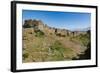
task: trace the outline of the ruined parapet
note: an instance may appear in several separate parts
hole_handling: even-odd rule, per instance
[[[33,28],[27,28],[22,30],[25,32],[22,34],[33,34],[34,32]]]
[[[59,36],[65,37],[67,34],[66,30],[62,29],[55,29],[55,33],[58,37]]]
[[[86,34],[86,32],[80,31],[73,31],[71,35],[71,36],[76,37],[74,36],[79,36],[80,34],[84,34],[82,35]]]
[[[55,29],[51,28],[50,27],[48,31],[50,31],[47,33],[51,34],[55,34]]]
[[[26,28],[33,28],[35,30],[43,30],[44,29],[44,25],[42,21],[38,20],[25,20],[23,27]]]
[[[75,31],[71,31],[66,29],[62,29],[51,27],[45,24],[40,20],[35,20],[37,19],[31,20],[32,19],[28,20],[25,20],[23,27],[26,28],[33,28],[34,31],[42,30],[41,31],[46,33],[47,34],[55,34],[55,35],[63,37],[68,36],[73,36],[71,37],[77,36],[81,34],[85,34],[87,32]]]
[[[82,33],[78,31],[74,31],[74,32],[73,36],[77,36],[81,34]]]
[[[38,22],[38,28],[39,30],[44,31],[44,23],[40,20],[36,21]]]
[[[29,28],[33,26],[33,22],[30,18],[30,20],[25,20],[23,27],[25,28]]]

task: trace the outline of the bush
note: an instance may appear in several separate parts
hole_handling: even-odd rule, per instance
[[[60,33],[56,33],[56,36],[63,37],[65,37],[65,35],[63,35]]]
[[[65,58],[64,54],[72,53],[73,50],[69,49],[71,48],[66,48],[59,42],[61,41],[55,41],[55,43],[51,46],[50,47],[51,51],[53,55],[51,55],[52,59],[52,60],[61,61],[59,60],[64,60]]]
[[[29,54],[28,53],[24,53],[23,56],[24,61],[26,58],[28,58]]]
[[[50,47],[53,53],[54,52],[56,51],[57,52],[63,57],[63,53],[65,50],[65,49],[59,41],[57,41],[51,46]]]
[[[30,28],[30,26],[28,25],[23,25],[24,28]]]
[[[44,32],[40,31],[42,30],[38,30],[34,32],[37,33],[35,35],[36,37],[40,37],[44,36]]]
[[[88,34],[83,34],[85,35],[80,35],[79,40],[80,38],[80,40],[83,44],[84,46],[88,46],[87,45],[90,41],[90,35]]]

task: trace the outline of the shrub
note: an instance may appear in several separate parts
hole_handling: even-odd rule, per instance
[[[54,51],[59,52],[60,56],[61,54],[63,58],[63,55],[62,55],[65,50],[65,49],[59,41],[57,41],[51,46],[50,47],[53,53]]]
[[[42,30],[38,30],[34,32],[37,33],[35,35],[36,37],[40,37],[44,36],[44,32],[40,31]]]
[[[30,28],[30,25],[25,25],[27,24],[23,25],[24,28]]]
[[[61,61],[59,60],[64,60],[65,58],[64,54],[67,54],[72,53],[73,50],[69,48],[64,47],[61,42],[60,44],[60,42],[61,41],[55,41],[55,43],[51,46],[50,47],[51,51],[53,55],[51,55],[52,59],[54,60]],[[71,60],[71,57],[70,58]]]
[[[63,37],[65,37],[65,35],[63,35],[60,33],[56,33],[56,36]]]
[[[27,53],[23,53],[23,59],[26,60],[24,59],[28,58],[29,54]]]

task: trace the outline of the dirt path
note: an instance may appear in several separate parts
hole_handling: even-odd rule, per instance
[[[73,50],[74,53],[78,54],[82,54],[84,52],[85,48],[85,47],[78,43],[73,42],[68,39],[65,39],[61,38],[63,39],[58,39],[62,44],[64,46],[67,48],[71,48],[69,49]]]

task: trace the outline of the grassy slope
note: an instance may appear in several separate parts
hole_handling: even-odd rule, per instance
[[[23,62],[39,62],[43,61],[41,62],[48,61],[53,61],[68,60],[72,60],[74,58],[79,58],[79,55],[83,53],[84,53],[85,50],[83,46],[81,45],[83,45],[82,41],[86,39],[86,43],[87,41],[87,37],[86,37],[83,39],[79,38],[80,36],[72,38],[70,36],[62,37],[57,36],[54,34],[48,34],[48,31],[45,31],[44,34],[41,32],[34,32],[32,28],[25,28],[27,29],[23,29]],[[83,37],[82,35],[81,37]]]

